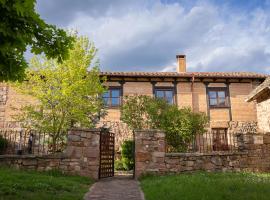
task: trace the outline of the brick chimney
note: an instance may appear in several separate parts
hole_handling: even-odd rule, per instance
[[[177,61],[177,72],[179,73],[186,72],[186,56],[184,55],[176,55]]]

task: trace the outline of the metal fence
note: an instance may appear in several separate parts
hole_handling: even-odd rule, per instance
[[[212,130],[200,135],[196,135],[196,137],[192,139],[192,141],[187,144],[183,144],[182,146],[185,147],[180,150],[171,146],[167,144],[166,145],[166,152],[173,152],[194,153],[196,152],[201,153],[222,152],[233,152],[238,151],[237,139],[237,135],[234,133],[229,132],[228,133],[226,129],[212,129]]]
[[[66,139],[57,140],[55,145],[53,147],[50,134],[43,132],[36,131],[32,130],[28,131],[28,130],[5,129],[1,129],[0,131],[0,135],[7,141],[7,146],[4,151],[0,152],[3,154],[26,154],[43,155],[52,154],[54,153],[63,151],[66,145]]]

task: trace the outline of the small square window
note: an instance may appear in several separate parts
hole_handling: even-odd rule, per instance
[[[209,88],[208,95],[209,99],[209,103],[210,107],[227,107],[228,105],[227,99],[227,95],[226,88]]]
[[[173,104],[174,102],[174,92],[173,88],[156,88],[155,91],[155,96],[156,98],[160,98],[166,100],[169,104]]]
[[[103,103],[104,101],[105,106],[110,107],[119,107],[121,104],[121,88],[109,88],[108,91],[105,92],[102,97],[103,99]]]

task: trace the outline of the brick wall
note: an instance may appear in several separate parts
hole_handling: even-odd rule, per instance
[[[270,133],[262,135],[245,133],[238,136],[238,140],[239,152],[227,152],[221,153],[217,152],[209,153],[165,153],[165,134],[161,131],[150,130],[146,131],[135,131],[135,177],[139,178],[142,174],[149,173],[160,174],[171,173],[190,172],[202,170],[207,171],[251,171],[270,172]]]

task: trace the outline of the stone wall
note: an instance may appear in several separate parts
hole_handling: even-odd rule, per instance
[[[270,132],[270,90],[264,93],[266,94],[262,95],[258,100],[257,98],[257,111],[258,125],[261,131],[268,132]]]
[[[59,169],[61,161],[65,158],[63,155],[48,155],[44,156],[30,155],[0,155],[0,166],[7,166],[16,167],[14,168],[20,169],[44,171],[48,170]]]
[[[75,174],[90,177],[94,179],[98,179],[99,167],[99,147],[100,129],[73,129],[69,131],[68,136],[67,147],[64,153],[52,155],[34,156],[36,155],[4,155],[0,156],[0,166],[4,166],[3,165],[15,167],[19,169],[30,169],[42,171],[50,170],[55,169],[60,170],[68,174]]]
[[[237,135],[239,151],[237,152],[223,152],[201,153],[165,153],[165,135],[163,132],[154,130],[150,130],[146,131],[135,131],[135,177],[138,177],[146,173],[162,174],[169,173],[192,172],[201,170],[208,171],[251,171],[270,172],[270,133],[262,135],[246,133]]]
[[[8,86],[2,83],[1,85],[0,83],[0,128],[3,128],[4,127],[5,119],[5,111],[7,99],[8,93]]]

